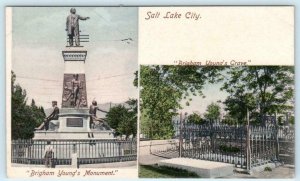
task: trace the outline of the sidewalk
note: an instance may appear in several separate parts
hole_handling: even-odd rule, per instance
[[[137,169],[137,165],[136,161],[129,161],[125,162],[116,162],[110,163],[92,164],[85,164],[79,165],[79,168],[116,168],[133,169]],[[45,168],[45,166],[43,165],[38,165],[20,164],[12,164],[12,167],[16,167],[33,168]],[[71,168],[71,165],[56,165],[55,168]]]

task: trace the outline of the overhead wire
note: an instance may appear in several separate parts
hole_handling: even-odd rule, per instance
[[[118,29],[119,28],[114,28],[114,30],[115,30],[120,34],[123,36],[128,37],[126,38],[114,40],[100,40],[103,41],[120,41],[128,43],[126,44],[131,44],[129,43],[134,41],[134,40],[126,34]],[[109,25],[112,23],[110,22],[104,18],[104,17],[94,10],[91,11],[95,14],[105,22]]]

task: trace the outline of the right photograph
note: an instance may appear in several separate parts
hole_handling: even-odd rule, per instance
[[[261,178],[295,178],[295,79],[294,66],[267,66],[263,65],[239,66],[210,66],[188,65],[152,65],[141,65],[139,75],[140,94],[139,149],[139,178],[146,178]]]

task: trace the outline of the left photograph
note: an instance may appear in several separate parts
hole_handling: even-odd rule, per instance
[[[7,81],[7,120],[6,124],[7,136],[7,171],[8,177],[64,178],[83,177],[127,177],[137,178],[137,100],[138,96],[137,81],[138,71],[137,50],[138,12],[136,7],[6,7],[6,48],[7,64],[6,69]]]

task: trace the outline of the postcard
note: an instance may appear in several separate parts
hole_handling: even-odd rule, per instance
[[[6,7],[6,103],[7,177],[12,178],[215,178],[235,178],[282,179],[295,178],[295,113],[294,6],[217,6],[153,7]]]

